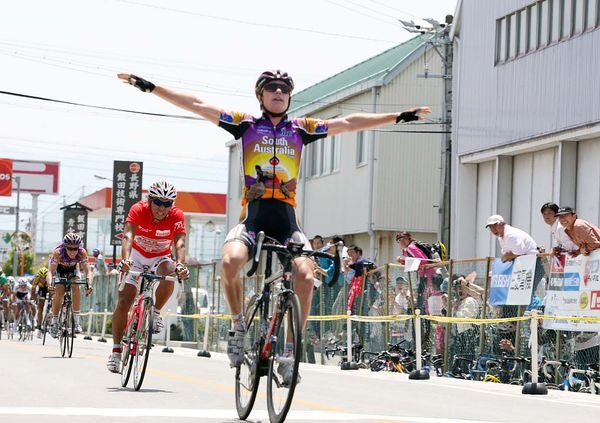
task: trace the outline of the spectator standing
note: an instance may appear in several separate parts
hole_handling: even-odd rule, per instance
[[[571,207],[560,207],[556,214],[560,221],[561,225],[565,228],[565,232],[569,238],[573,241],[577,248],[569,253],[573,256],[576,256],[580,254],[587,255],[600,247],[600,228],[599,228],[587,221],[577,218],[575,210]]]
[[[466,276],[459,276],[456,281],[455,292],[457,299],[454,303],[453,308],[453,317],[460,318],[477,319],[480,315],[482,300],[482,289],[475,284],[476,273],[472,272]],[[455,326],[454,349],[454,354],[471,358],[475,358],[475,353],[479,338],[479,327],[471,323],[457,323]]]
[[[103,276],[107,275],[107,267],[102,252],[98,249],[93,249],[93,255],[95,258],[95,269],[98,275]]]
[[[552,202],[548,202],[541,206],[541,211],[544,222],[550,226],[552,241],[551,247],[555,251],[558,249],[569,252],[576,250],[578,247],[567,235],[563,226],[560,222],[557,213],[559,209],[558,205]]]
[[[600,248],[600,228],[587,221],[578,218],[575,211],[572,207],[567,206],[559,208],[557,215],[567,234],[576,245],[577,249],[568,253],[574,257],[580,254],[588,256],[591,252]],[[598,363],[600,336],[597,332],[581,332],[575,339],[575,360],[581,367],[594,362]]]

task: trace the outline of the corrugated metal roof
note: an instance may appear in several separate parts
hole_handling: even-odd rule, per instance
[[[426,34],[417,36],[403,43],[389,49],[375,56],[349,68],[339,73],[293,95],[290,110],[291,115],[295,111],[326,97],[360,84],[364,84],[367,81],[380,80],[384,79],[387,74],[397,68],[405,60],[410,57],[411,53],[420,47],[426,39],[432,37]]]

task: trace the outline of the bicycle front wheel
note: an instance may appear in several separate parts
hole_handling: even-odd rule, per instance
[[[74,335],[74,319],[73,312],[71,304],[67,304],[61,309],[61,313],[59,323],[59,331],[61,354],[64,358],[66,354],[69,358],[72,356]]]
[[[43,332],[42,343],[45,346],[46,336],[50,327],[50,314],[46,313],[43,319],[41,327]]]
[[[296,294],[291,294],[286,297],[278,313],[273,317],[277,319],[273,334],[277,338],[272,338],[273,342],[270,352],[267,388],[267,404],[270,421],[274,423],[279,423],[284,421],[291,405],[296,385],[299,377],[298,369],[302,347],[301,342],[302,338],[299,301]]]
[[[139,322],[136,335],[136,351],[133,364],[134,368],[134,388],[137,392],[141,388],[145,373],[152,343],[153,321],[153,311],[154,307],[152,299],[145,301],[142,314],[142,318]]]
[[[243,354],[243,361],[241,365],[236,368],[235,377],[235,397],[237,413],[240,420],[245,420],[249,415],[253,407],[257,393],[261,374],[260,369],[260,351],[263,344],[260,331],[260,306],[256,305],[257,297],[255,296],[250,301],[244,314],[246,325],[246,333],[244,341]]]
[[[133,316],[131,323],[127,328],[124,336],[121,341],[122,350],[121,373],[121,381],[122,387],[126,387],[130,377],[133,366],[133,355],[135,354],[137,345],[136,336],[137,316]]]

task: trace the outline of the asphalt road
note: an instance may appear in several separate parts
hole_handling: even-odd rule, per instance
[[[197,350],[176,347],[172,354],[162,352],[162,346],[156,346],[152,351],[144,384],[139,392],[120,386],[120,376],[107,372],[105,364],[112,344],[80,339],[76,339],[72,358],[61,358],[57,340],[49,339],[44,347],[39,339],[23,342],[0,339],[0,422],[99,423],[119,421],[132,422],[137,418],[143,419],[144,423],[233,422],[239,421],[235,410],[233,373],[224,354],[213,354],[211,358],[196,357]],[[600,413],[600,395],[553,391],[543,397],[521,394],[521,387],[434,377],[423,381],[409,380],[407,375],[364,370],[343,372],[336,366],[323,366],[301,363],[302,382],[298,386],[287,422],[401,422],[405,423],[524,422],[596,422]],[[267,422],[265,384],[262,380],[261,388],[249,422]]]

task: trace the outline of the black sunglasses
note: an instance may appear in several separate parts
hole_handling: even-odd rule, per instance
[[[67,245],[66,249],[70,251],[78,251],[79,249],[79,247],[68,247]]]
[[[155,198],[153,200],[152,198],[152,203],[159,207],[162,206],[168,208],[172,206],[173,205],[173,201],[163,201],[159,199]]]
[[[289,94],[291,91],[290,87],[284,84],[281,84],[273,82],[265,85],[264,88],[267,91],[273,93],[277,91],[277,89],[281,90],[281,92],[285,94]]]

